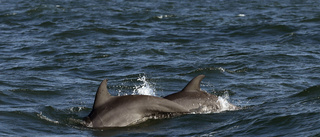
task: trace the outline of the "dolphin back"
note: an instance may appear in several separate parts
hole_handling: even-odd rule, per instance
[[[137,95],[115,96],[111,96],[107,88],[107,78],[101,82],[101,83],[96,93],[94,104],[91,113],[86,117],[84,119],[86,126],[91,127],[123,127],[142,122],[148,119],[154,119],[167,118],[184,114],[190,112],[182,106],[172,101],[159,97],[144,95]]]

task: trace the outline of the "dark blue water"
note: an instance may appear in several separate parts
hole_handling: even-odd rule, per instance
[[[76,136],[320,136],[320,35],[320,3],[316,0],[299,1],[301,0],[265,1],[252,0],[234,1],[217,0],[213,1],[176,1],[166,0],[160,1],[74,0],[0,0],[0,105],[0,136],[27,136],[59,135]],[[93,129],[87,128],[80,124],[81,119],[90,113],[98,85],[105,78],[109,78],[108,87],[112,95],[132,94],[132,92],[144,84],[138,79],[144,76],[157,96],[164,96],[179,91],[194,77],[204,73],[206,77],[200,87],[210,93],[222,96],[229,95],[229,101],[243,109],[235,111],[225,111],[220,113],[187,115],[170,119],[148,121],[138,125],[122,128]]]

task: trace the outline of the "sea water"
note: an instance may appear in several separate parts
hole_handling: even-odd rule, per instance
[[[231,1],[222,0],[178,1],[167,0],[159,1],[87,0],[69,1],[53,0],[0,0],[0,122],[0,136],[319,136],[320,132],[319,105],[320,63],[319,37],[320,3],[316,0],[299,1],[295,0],[253,0]],[[201,84],[201,88],[211,94],[218,95],[220,103],[227,106],[229,102],[242,109],[232,111],[225,109],[218,113],[195,114],[160,120],[152,120],[133,126],[122,128],[93,129],[84,127],[81,123],[82,119],[90,113],[97,88],[102,80],[108,79],[108,90],[113,96],[139,94],[145,94],[162,97],[180,91],[193,78],[200,74],[206,75]]]

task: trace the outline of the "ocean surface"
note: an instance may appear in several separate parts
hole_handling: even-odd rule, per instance
[[[316,0],[185,0],[184,1],[172,0],[152,1],[142,0],[0,0],[0,126],[0,136],[320,136],[320,1]],[[201,114],[191,114],[163,120],[151,120],[131,127],[94,129],[83,126],[81,120],[90,113],[97,88],[103,79],[108,78],[108,88],[112,95],[149,94],[162,97],[181,90],[191,79],[200,74],[206,75],[201,84],[201,88],[209,93],[217,95],[240,107],[240,110],[228,110],[217,113]]]

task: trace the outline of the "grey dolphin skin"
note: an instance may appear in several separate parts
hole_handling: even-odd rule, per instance
[[[86,123],[86,126],[95,128],[102,127],[122,127],[131,125],[139,123],[147,120],[153,118],[165,118],[169,117],[176,116],[188,113],[189,111],[180,105],[172,101],[163,98],[151,96],[143,95],[138,95],[116,96],[111,96],[107,89],[107,78],[101,82],[96,94],[94,104],[91,113],[86,117],[84,119]]]
[[[181,91],[164,97],[165,98],[169,100],[173,101],[181,105],[187,109],[191,112],[195,113],[210,112],[214,112],[220,110],[222,106],[218,100],[218,97],[214,95],[201,90],[200,87],[200,83],[205,76],[206,75],[199,75],[191,80]],[[229,103],[230,107],[236,108],[237,107]]]

